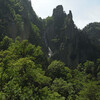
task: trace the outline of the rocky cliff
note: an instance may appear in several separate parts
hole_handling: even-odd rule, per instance
[[[18,36],[22,37],[21,38],[21,40],[26,39],[27,39],[31,42],[35,44],[37,44],[35,45],[42,43],[38,40],[40,40],[40,29],[42,26],[41,21],[37,16],[33,9],[32,10],[31,1],[29,0],[0,0],[0,37],[4,37],[2,36],[6,35],[14,39]]]
[[[55,59],[63,61],[66,65],[71,66],[75,66],[81,62],[83,62],[87,60],[94,60],[100,56],[98,45],[94,45],[93,38],[92,38],[91,40],[91,35],[87,34],[90,33],[92,30],[86,27],[84,30],[79,30],[74,23],[73,18],[72,12],[70,10],[68,14],[65,13],[65,12],[62,5],[58,5],[53,11],[53,13],[51,17],[48,17],[45,19],[38,18],[31,6],[31,1],[29,0],[0,0],[0,38],[2,41],[2,38],[6,35],[14,39],[18,36],[20,36],[21,40],[26,39],[30,42],[36,45],[41,45],[44,50],[44,51],[51,59]],[[92,35],[92,37],[96,36],[94,35]]]
[[[96,49],[91,43],[91,42],[88,37],[86,33],[78,29],[74,23],[73,18],[72,12],[70,11],[69,10],[69,14],[66,14],[63,9],[62,5],[58,5],[53,11],[53,14],[51,18],[47,18],[47,23],[45,27],[45,31],[44,34],[45,32],[46,46],[50,49],[47,51],[52,51],[51,55],[52,59],[56,59],[60,60],[64,62],[69,66],[73,66],[74,64],[74,66],[80,63],[80,62],[84,62],[86,60],[92,60],[96,58],[98,56],[94,54],[94,50]]]

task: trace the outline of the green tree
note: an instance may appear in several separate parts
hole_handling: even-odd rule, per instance
[[[10,46],[13,41],[12,39],[6,36],[5,36],[1,42],[0,43],[0,50],[7,50],[9,46]]]
[[[57,77],[53,82],[52,86],[51,87],[52,90],[59,93],[60,94],[65,97],[69,100],[72,99],[73,97],[74,91],[73,87],[71,83],[68,83],[61,78],[58,79]],[[68,99],[69,97],[70,99]]]
[[[77,100],[100,100],[100,85],[99,87],[98,82],[90,82],[86,84],[85,83],[83,90],[82,89],[79,93],[79,96]]]
[[[52,62],[51,63],[48,67],[48,74],[51,78],[55,79],[56,78],[60,78],[60,77],[64,79],[66,79],[70,77],[71,77],[70,70],[68,67],[65,67],[65,64],[62,62],[56,60]]]

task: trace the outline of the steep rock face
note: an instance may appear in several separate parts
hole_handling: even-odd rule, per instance
[[[51,49],[52,53],[51,56],[53,59],[57,59],[62,61],[66,63],[66,65],[71,66],[75,66],[81,62],[83,62],[88,59],[89,60],[93,59],[95,55],[93,54],[94,48],[90,42],[90,41],[87,36],[83,31],[79,30],[78,30],[73,21],[73,16],[71,11],[69,11],[69,14],[66,14],[63,10],[63,9],[62,5],[58,5],[53,11],[53,13],[52,17],[48,18],[47,19],[47,23],[45,27],[45,31],[44,34],[45,32],[46,45],[49,49],[49,52]]]
[[[63,9],[62,5],[58,5],[53,11],[53,12],[52,16],[42,20],[41,18],[38,18],[31,6],[31,0],[0,0],[0,41],[6,35],[14,39],[18,36],[22,37],[21,38],[21,40],[26,39],[30,40],[28,41],[36,45],[39,45],[43,47],[45,52],[47,52],[50,58],[60,60],[66,63],[66,65],[71,66],[75,66],[81,62],[83,62],[87,60],[94,60],[100,56],[100,52],[98,48],[99,40],[99,35],[97,35],[96,38],[94,38],[96,34],[100,33],[99,32],[99,26],[100,25],[96,24],[98,27],[95,28],[95,29],[90,27],[91,25],[89,27],[85,27],[83,31],[79,30],[75,25],[73,20],[73,16],[71,11],[69,11],[69,14],[66,14]],[[92,31],[96,30],[96,33]],[[90,35],[91,31],[92,33],[94,34]],[[94,42],[95,39],[96,39],[98,40]],[[45,46],[44,44],[45,42]]]
[[[40,33],[42,25],[42,22],[41,21],[37,16],[33,10],[31,6],[31,1],[29,0],[0,0],[0,35],[1,39],[4,35],[6,35],[14,39],[18,36],[22,37],[21,38],[21,40],[26,39],[27,39],[32,43],[36,44],[36,45],[41,43],[40,40],[41,40],[40,37]]]

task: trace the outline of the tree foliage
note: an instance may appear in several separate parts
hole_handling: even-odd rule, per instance
[[[14,42],[11,38],[10,38],[6,36],[0,43],[1,50],[0,53],[0,99],[3,100],[52,100],[99,100],[100,98],[100,84],[99,86],[100,80],[100,59],[96,59],[98,60],[96,62],[88,61],[83,64],[79,64],[77,68],[75,69],[71,69],[67,67],[66,67],[64,63],[56,60],[51,62],[48,66],[48,62],[47,58],[45,58],[44,54],[42,51],[40,46],[37,46],[33,45],[26,40],[20,41],[20,38],[16,38]]]

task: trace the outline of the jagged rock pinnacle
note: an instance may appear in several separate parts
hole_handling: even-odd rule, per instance
[[[63,8],[63,6],[62,5],[58,5],[53,11],[53,16],[59,16],[63,14],[64,13]]]
[[[31,4],[31,0],[27,0],[30,2]]]
[[[71,10],[69,10],[68,18],[69,17],[71,19],[73,19],[73,16]]]

